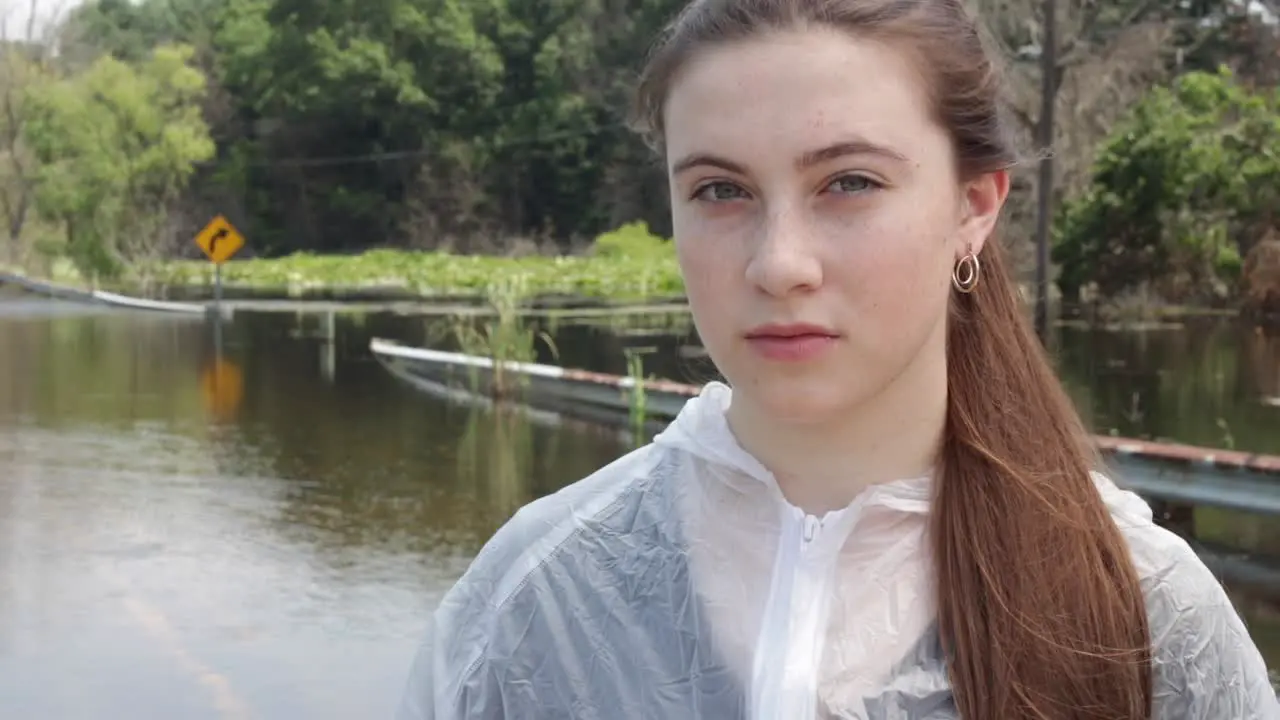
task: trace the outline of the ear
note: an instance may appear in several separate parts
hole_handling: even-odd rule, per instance
[[[1010,182],[1008,170],[999,170],[984,174],[973,180],[966,182],[962,187],[962,214],[956,238],[959,243],[955,253],[958,260],[969,253],[980,254],[987,240],[993,231],[1004,203],[1008,195]]]

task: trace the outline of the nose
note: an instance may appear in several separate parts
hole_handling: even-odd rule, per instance
[[[813,234],[800,214],[789,210],[772,213],[761,229],[756,247],[746,270],[747,280],[766,294],[781,297],[797,292],[811,291],[819,287],[823,279],[821,260],[814,251]]]

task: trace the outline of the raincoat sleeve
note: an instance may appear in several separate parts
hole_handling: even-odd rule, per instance
[[[546,518],[536,516],[544,503],[535,502],[533,507],[522,508],[483,546],[460,579],[445,595],[432,615],[413,661],[397,714],[397,720],[501,720],[508,712],[503,706],[503,697],[490,652],[503,608],[522,578],[527,577],[528,565],[544,554]]]
[[[477,596],[471,583],[462,581],[450,591],[433,614],[413,661],[396,716],[397,720],[498,720],[504,717],[500,694],[493,680],[486,657],[486,599]]]
[[[1153,680],[1153,720],[1280,720],[1280,703],[1269,679],[1265,663],[1247,628],[1219,581],[1181,538],[1165,543],[1168,553],[1163,560],[1163,570],[1145,579],[1150,584],[1147,593],[1155,665]]]
[[[502,720],[508,717],[549,717],[532,713],[529,698],[535,698],[557,711],[581,697],[578,676],[556,676],[557,660],[583,650],[583,631],[593,637],[583,626],[594,615],[580,608],[598,589],[614,582],[607,573],[593,572],[586,554],[602,553],[608,567],[621,550],[602,539],[599,520],[625,500],[635,501],[647,495],[632,491],[634,480],[650,478],[656,456],[643,447],[616,460],[583,480],[523,506],[488,540],[435,610],[412,665],[397,715],[398,720]],[[603,533],[624,543],[629,536],[623,527]],[[616,701],[611,698],[590,701],[604,707]],[[612,688],[586,688],[608,693]],[[593,535],[586,528],[598,528]]]

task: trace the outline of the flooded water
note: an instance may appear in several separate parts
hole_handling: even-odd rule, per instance
[[[446,404],[401,385],[370,357],[366,346],[373,335],[420,343],[433,338],[426,321],[390,315],[343,316],[239,315],[216,336],[205,320],[126,314],[0,297],[0,718],[369,718],[390,716],[427,614],[484,541],[516,508],[600,467],[630,448],[625,431],[584,424],[555,424],[510,411],[496,414]],[[1280,339],[1217,325],[1160,334],[1064,333],[1059,355],[1072,393],[1099,430],[1280,453],[1280,410],[1263,400],[1280,394]],[[569,325],[553,328],[561,360],[568,365],[625,374],[625,347],[653,346],[647,370],[679,380],[706,378],[708,369],[688,347],[688,325],[679,318],[612,329]],[[1239,514],[1206,513],[1196,520],[1213,539],[1280,558],[1280,522]],[[1236,597],[1271,664],[1280,668],[1280,601],[1239,590]]]

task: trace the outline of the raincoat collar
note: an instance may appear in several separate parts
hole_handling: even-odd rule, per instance
[[[740,444],[729,426],[726,414],[732,400],[732,389],[723,382],[713,381],[704,386],[700,393],[687,402],[673,422],[653,439],[656,445],[675,448],[765,484],[780,502],[790,505],[783,496],[774,474]],[[896,480],[871,486],[861,492],[849,506],[875,504],[887,506],[906,512],[928,513],[933,478],[924,476]],[[846,509],[832,511],[829,515],[843,513]]]

